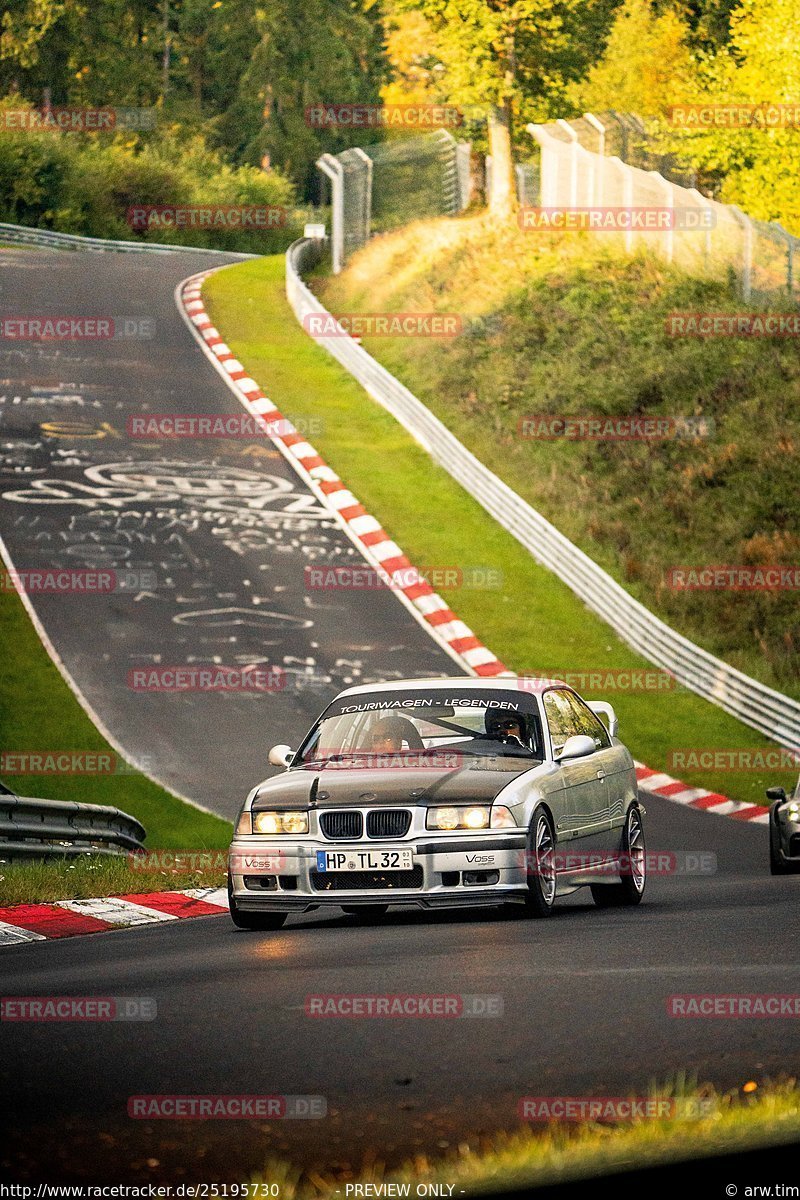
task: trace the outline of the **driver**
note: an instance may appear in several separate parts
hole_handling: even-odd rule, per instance
[[[518,715],[490,709],[485,716],[485,726],[487,737],[494,741],[498,741],[506,745],[518,744],[524,747],[525,741],[524,719]]]
[[[401,718],[389,716],[381,719],[373,727],[368,736],[366,749],[378,753],[396,753],[401,751],[406,733],[405,727],[406,723]]]

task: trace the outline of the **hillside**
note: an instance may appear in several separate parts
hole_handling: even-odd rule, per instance
[[[800,564],[800,488],[789,483],[800,478],[800,354],[796,338],[668,336],[666,318],[675,312],[740,312],[748,308],[725,281],[693,280],[653,258],[623,256],[589,235],[530,234],[490,224],[483,216],[421,223],[372,241],[336,280],[317,278],[314,286],[334,313],[414,312],[459,314],[461,331],[454,337],[364,337],[364,345],[415,392],[492,469],[662,618],[735,666],[794,696],[800,696],[800,622],[797,590],[680,589],[672,585],[674,568]],[[693,421],[700,436],[629,440],[542,440],[523,421],[538,413],[561,417],[658,417],[670,422]]]

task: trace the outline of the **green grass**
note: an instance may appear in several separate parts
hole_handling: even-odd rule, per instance
[[[412,1197],[418,1184],[433,1183],[452,1185],[454,1195],[519,1189],[541,1187],[569,1180],[595,1180],[607,1173],[795,1142],[800,1134],[800,1095],[793,1080],[763,1088],[763,1092],[716,1095],[712,1089],[653,1089],[652,1095],[660,1097],[676,1094],[710,1103],[711,1112],[699,1119],[683,1116],[660,1119],[639,1119],[629,1124],[605,1125],[587,1122],[579,1125],[553,1124],[545,1128],[525,1128],[486,1137],[477,1145],[468,1138],[448,1156],[434,1161],[421,1154],[396,1171],[386,1171],[380,1160],[359,1172],[305,1172],[283,1161],[272,1161],[251,1182],[280,1181],[283,1200],[330,1200],[343,1194],[343,1183],[409,1183]]]
[[[85,856],[54,861],[39,860],[27,862],[19,860],[3,863],[0,849],[0,905],[7,906],[148,892],[179,890],[200,887],[221,887],[226,885],[226,870],[222,862],[226,853],[220,850],[201,859],[185,857],[187,869],[160,869],[146,859],[147,869],[134,869],[128,857]]]
[[[89,719],[44,649],[17,594],[0,591],[0,640],[5,652],[0,656],[0,747],[6,752],[30,750],[96,751],[114,753]],[[147,831],[146,846],[156,848],[199,849],[227,847],[230,839],[231,823],[179,800],[139,773],[106,775],[7,775],[4,784],[22,795],[115,806],[138,819]],[[26,900],[106,894],[116,871],[122,880],[123,863],[76,864],[74,871],[65,863],[33,865],[17,862],[3,865],[0,886],[0,903],[20,902],[18,895]],[[139,891],[154,890],[160,887],[138,872]],[[94,881],[99,889],[93,893],[85,889]]]
[[[502,587],[483,590],[465,588],[444,592],[455,611],[506,664],[521,674],[553,674],[590,668],[628,669],[646,666],[552,574],[539,566],[380,406],[370,400],[354,380],[301,330],[283,294],[284,261],[276,256],[239,265],[214,274],[203,287],[208,311],[234,353],[273,401],[296,421],[316,422],[323,427],[310,440],[418,566],[482,566],[501,572]],[[669,749],[695,746],[733,748],[767,747],[768,742],[711,704],[685,691],[640,692],[597,695],[613,701],[620,717],[622,736],[635,755],[653,767],[664,766]],[[768,783],[794,784],[793,772],[741,773],[686,770],[680,774],[687,781],[746,801],[763,802]]]
[[[728,279],[696,279],[654,257],[622,255],[610,239],[586,234],[541,235],[476,219],[419,222],[368,244],[339,277],[315,283],[330,311],[437,311],[492,318],[495,327],[469,329],[455,338],[368,337],[363,344],[435,412],[475,454],[652,611],[726,661],[777,689],[800,698],[800,625],[796,591],[674,591],[665,578],[670,567],[733,564],[798,566],[800,554],[800,352],[796,338],[669,337],[664,321],[673,312],[738,312],[761,308],[759,300],[743,301]],[[529,414],[700,417],[711,423],[711,435],[696,441],[631,442],[543,441],[519,436],[519,421]],[[772,299],[770,306],[780,312],[793,308],[788,299]]]

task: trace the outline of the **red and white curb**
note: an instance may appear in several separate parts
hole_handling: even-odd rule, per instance
[[[134,894],[96,899],[69,900],[45,904],[19,905],[0,909],[0,947],[27,942],[55,939],[203,916],[219,915],[229,911],[226,888],[196,888],[183,891]]]
[[[178,301],[202,348],[220,370],[227,384],[322,503],[336,517],[367,560],[383,574],[384,580],[444,648],[474,676],[496,676],[509,671],[452,611],[447,604],[419,574],[397,544],[391,540],[376,518],[369,514],[336,473],[259,388],[230,350],[206,313],[201,296],[202,282],[213,272],[208,271],[192,277],[179,286]]]
[[[637,779],[641,790],[685,806],[742,821],[767,824],[769,820],[769,807],[761,805],[733,800],[721,794],[712,792],[700,787],[693,787],[666,774],[655,771],[636,762]]]

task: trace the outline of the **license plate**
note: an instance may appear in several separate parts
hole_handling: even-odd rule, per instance
[[[371,848],[362,850],[338,851],[316,851],[317,871],[321,873],[347,871],[394,871],[409,870],[413,868],[413,851],[409,849],[390,849]]]

